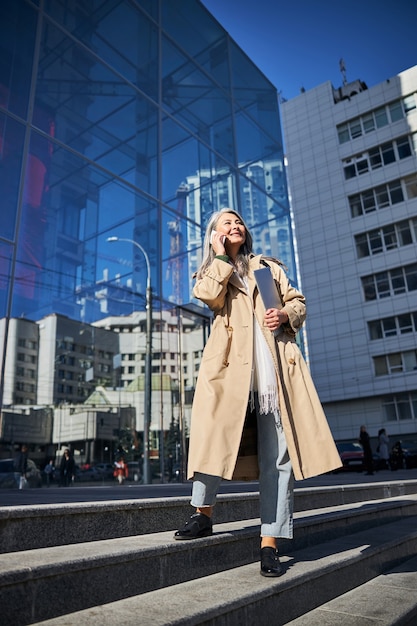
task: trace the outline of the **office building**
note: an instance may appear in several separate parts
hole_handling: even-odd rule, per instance
[[[14,404],[17,388],[7,389],[6,351],[14,347],[13,331],[23,319],[38,323],[38,331],[54,335],[54,323],[69,327],[59,338],[62,347],[50,346],[47,361],[40,355],[37,397],[42,403],[82,402],[98,374],[90,378],[92,354],[100,359],[102,379],[114,380],[111,362],[116,347],[98,344],[104,333],[97,333],[93,348],[79,331],[103,319],[141,313],[142,345],[145,350],[147,285],[152,285],[152,355],[163,354],[164,315],[174,316],[177,344],[186,325],[193,326],[194,353],[203,350],[211,317],[207,309],[191,297],[192,275],[201,261],[203,236],[210,213],[225,206],[240,210],[252,229],[256,250],[279,256],[282,248],[291,279],[296,276],[276,88],[265,77],[198,0],[110,0],[38,2],[34,0],[7,0],[0,5],[0,185],[2,192],[0,219],[0,311],[5,337],[1,359],[2,406]],[[169,365],[177,368],[178,388],[191,393],[194,382],[181,365],[181,350],[175,347],[176,357]],[[77,360],[63,363],[55,385],[51,379],[56,358]],[[29,387],[19,391],[24,403],[36,392]],[[75,357],[65,353],[67,346],[78,346]],[[159,373],[162,378],[166,364],[161,355]],[[91,348],[91,355],[84,355],[83,348]],[[152,359],[152,368],[158,368],[157,358]],[[85,366],[78,381],[82,359]],[[31,355],[29,343],[24,354]],[[16,369],[13,380],[20,380]]]
[[[357,439],[361,423],[367,425],[369,433],[374,436],[384,427],[392,438],[415,438],[417,426],[417,65],[371,88],[359,80],[335,89],[329,81],[282,104],[282,115],[288,162],[288,179],[296,229],[302,288],[307,298],[308,310],[307,332],[311,370],[335,437],[339,439]]]

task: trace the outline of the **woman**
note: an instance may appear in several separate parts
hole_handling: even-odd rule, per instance
[[[390,456],[389,451],[389,438],[384,427],[378,431],[378,451],[380,457],[384,463],[386,469],[389,469],[389,460]]]
[[[245,440],[248,404],[256,413],[257,435],[257,458],[259,469],[261,532],[261,575],[278,576],[283,573],[279,560],[276,542],[277,537],[291,538],[293,530],[293,477],[298,480],[336,469],[342,464],[307,368],[293,337],[305,320],[305,300],[301,293],[291,286],[278,261],[252,255],[252,237],[241,216],[229,208],[216,212],[209,221],[205,237],[203,262],[197,273],[194,295],[210,307],[214,313],[214,320],[200,368],[192,410],[188,464],[188,476],[193,479],[192,504],[197,511],[174,536],[178,540],[199,538],[212,534],[212,511],[221,479],[232,479],[237,468],[240,445]],[[280,292],[283,308],[265,310],[256,285],[254,270],[269,266]],[[258,479],[258,471],[245,467],[246,479]]]
[[[68,487],[71,485],[75,471],[75,463],[69,449],[65,449],[61,460],[60,469],[60,485],[64,487]]]

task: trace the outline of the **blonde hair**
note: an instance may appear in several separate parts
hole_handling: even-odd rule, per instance
[[[249,256],[252,252],[253,238],[242,216],[236,211],[226,207],[212,214],[207,225],[204,239],[203,250],[203,259],[201,264],[196,273],[197,279],[201,279],[206,270],[212,263],[216,255],[210,243],[211,234],[216,228],[219,218],[226,213],[230,213],[234,215],[241,221],[244,226],[246,235],[245,241],[240,248],[236,258],[235,263],[239,275],[243,277],[248,274],[249,262]]]

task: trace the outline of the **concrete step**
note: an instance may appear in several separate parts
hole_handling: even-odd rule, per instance
[[[259,569],[259,519],[215,524],[214,536],[190,542],[178,542],[173,540],[172,530],[156,533],[8,553],[0,555],[0,588],[1,624],[17,626],[140,594],[210,575],[223,570],[234,569],[254,563]],[[296,513],[294,540],[281,543],[283,553],[316,546],[332,538],[343,542],[345,534],[369,529],[371,533],[412,520],[417,520],[417,493],[395,498],[330,507],[319,510]]]
[[[267,579],[259,576],[259,562],[252,563],[139,595],[47,620],[35,622],[39,626],[113,626],[117,623],[127,626],[147,626],[150,622],[154,626],[190,626],[201,624],[208,626],[259,626],[268,625],[281,626],[346,593],[362,585],[405,561],[417,551],[417,518],[407,518],[400,521],[359,532],[303,549],[281,559],[286,570],[284,576],[276,579]],[[355,606],[351,606],[350,621],[342,622],[339,617],[334,621],[318,621],[313,624],[348,624],[357,626],[366,622],[357,622],[352,615]],[[200,572],[206,570],[205,555],[200,553]],[[312,622],[306,621],[300,623],[312,626]]]
[[[341,626],[395,626],[415,626],[417,622],[417,557],[405,560],[402,564],[358,587],[289,622],[288,626],[333,626],[337,624]]]
[[[136,499],[112,501],[65,504],[12,506],[0,507],[0,553],[48,547],[152,533],[157,529],[161,531],[173,530],[179,527],[191,512],[188,497],[141,500]],[[295,493],[295,511],[304,511],[365,501],[387,499],[398,496],[417,493],[417,480],[399,480],[382,482],[324,487],[296,488]],[[216,519],[218,523],[255,518],[259,515],[259,493],[248,493],[220,495],[216,507]]]

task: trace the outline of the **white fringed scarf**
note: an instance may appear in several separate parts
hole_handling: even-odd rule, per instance
[[[254,324],[253,343],[253,366],[250,396],[250,409],[254,411],[255,401],[254,395],[257,391],[258,397],[260,414],[264,414],[275,413],[276,420],[280,422],[280,415],[276,374],[272,356],[260,326],[256,318],[255,313],[253,313]],[[244,284],[247,292],[249,292],[248,283],[246,278],[241,278],[235,269],[236,274]]]
[[[260,414],[279,413],[278,393],[275,368],[271,354],[256,317],[254,315],[254,360],[253,391],[257,391],[260,410]]]

